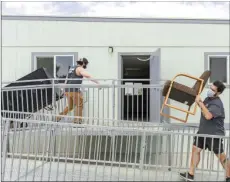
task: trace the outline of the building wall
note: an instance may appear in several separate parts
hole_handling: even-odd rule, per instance
[[[13,81],[30,72],[31,72],[31,52],[77,52],[79,57],[84,56],[90,60],[89,71],[97,78],[103,78],[114,79],[118,78],[118,53],[123,52],[153,52],[159,48],[161,49],[161,78],[162,82],[166,80],[170,79],[178,73],[181,72],[197,76],[200,76],[204,69],[204,52],[229,52],[229,25],[225,24],[181,24],[159,23],[139,23],[89,22],[46,21],[24,21],[4,20],[2,23],[3,38],[2,43],[2,66],[3,70],[2,75],[4,81]],[[226,108],[226,116],[229,117],[229,89],[222,96]],[[190,122],[198,122],[199,116],[199,112],[194,116],[190,116]],[[114,46],[114,51],[111,55],[108,51],[109,46]],[[179,81],[192,85],[193,82],[179,79]],[[171,110],[171,113],[181,117],[182,115]],[[204,97],[206,89],[202,95]]]
[[[83,46],[91,47],[98,46],[120,46],[124,47],[143,46],[148,46],[152,47],[155,46],[159,47],[164,46],[168,47],[171,46],[196,46],[194,47],[203,46],[226,46],[230,44],[226,36],[228,35],[228,24],[192,24],[160,23],[138,23],[99,22],[51,21],[12,21],[3,20],[3,32],[5,35],[3,38],[3,45],[8,46],[12,45],[17,46]],[[213,36],[213,31],[217,36]]]

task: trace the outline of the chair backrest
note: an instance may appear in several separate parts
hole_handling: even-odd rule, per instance
[[[203,80],[203,86],[201,90],[202,93],[203,89],[207,82],[211,74],[211,71],[207,70],[198,78],[204,79]],[[198,81],[197,81],[192,88],[196,91],[197,95],[198,94],[200,86],[200,83],[202,82]]]

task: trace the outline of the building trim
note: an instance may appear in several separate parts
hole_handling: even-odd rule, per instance
[[[204,55],[204,70],[209,70],[209,56],[229,56],[230,58],[230,52],[205,52]],[[230,88],[230,83],[226,83],[228,84],[225,84],[227,88]],[[209,83],[208,81],[206,87],[209,87],[210,86]],[[228,65],[229,67],[230,62],[229,58],[228,61]],[[227,74],[230,74],[230,70],[229,68]]]
[[[62,21],[81,22],[105,22],[112,23],[110,22],[129,23],[170,23],[189,24],[227,24],[229,25],[230,20],[224,19],[192,19],[172,18],[128,18],[108,17],[84,17],[64,16],[25,16],[7,15],[3,15],[1,20],[8,20],[37,21]]]

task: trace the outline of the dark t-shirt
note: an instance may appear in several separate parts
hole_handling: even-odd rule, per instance
[[[213,98],[209,98],[209,97],[205,99],[203,103],[212,114],[213,116],[214,117],[210,120],[206,120],[206,119],[201,112],[201,115],[199,128],[199,132],[200,134],[219,135],[225,135],[224,121],[225,117],[225,113],[223,104],[219,97]]]
[[[77,79],[75,80],[69,80],[68,79],[67,84],[71,84],[78,85],[82,84],[82,80],[83,76],[79,76],[76,74],[76,70],[78,66],[74,66],[70,68],[68,73],[67,78]],[[68,92],[79,92],[80,90],[80,86],[77,86],[73,88],[66,88],[65,91]]]

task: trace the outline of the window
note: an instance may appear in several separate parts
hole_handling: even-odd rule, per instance
[[[74,65],[74,60],[76,59],[76,55],[72,54],[64,55],[66,54],[60,55],[53,55],[45,54],[47,55],[39,54],[35,54],[34,57],[34,67],[33,69],[35,70],[42,67],[46,68],[51,75],[55,78],[65,78],[67,74],[70,67]]]
[[[51,75],[54,76],[54,58],[52,57],[36,57],[36,68],[34,69],[38,69],[42,67],[46,68]]]
[[[219,80],[229,85],[230,84],[230,80],[229,67],[230,67],[229,60],[230,56],[228,55],[210,55],[212,56],[208,56],[208,68],[211,72],[211,77],[210,75],[209,83],[211,83],[215,81],[215,80]]]

